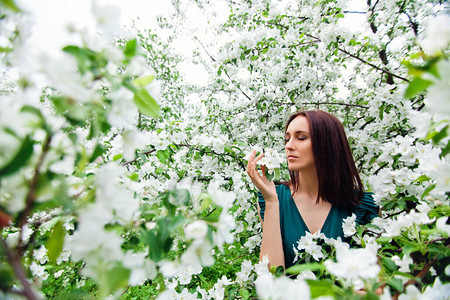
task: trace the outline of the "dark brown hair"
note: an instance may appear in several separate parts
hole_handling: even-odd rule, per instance
[[[318,110],[301,111],[294,114],[289,117],[286,123],[285,132],[292,121],[299,116],[306,117],[310,127],[310,133],[314,158],[318,180],[318,191],[317,202],[321,199],[334,205],[341,207],[347,207],[358,204],[363,194],[363,186],[354,162],[350,147],[342,123],[334,116],[326,112]],[[283,184],[292,185],[294,192],[298,190],[299,184],[298,178],[299,174],[298,171],[289,171],[290,177],[290,181]]]

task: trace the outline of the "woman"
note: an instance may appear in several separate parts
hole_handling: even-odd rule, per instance
[[[265,166],[261,166],[261,173],[257,170],[256,163],[263,157],[263,153],[255,158],[255,151],[252,152],[247,168],[247,173],[259,191],[258,208],[262,224],[263,232],[260,259],[266,255],[269,259],[269,266],[282,266],[286,268],[292,266],[295,256],[293,249],[299,239],[308,232],[313,233],[319,231],[329,238],[343,237],[342,221],[353,213],[357,216],[356,223],[365,224],[378,215],[379,208],[375,203],[371,195],[363,192],[363,187],[355,165],[343,126],[337,118],[323,110],[298,112],[289,117],[285,129],[285,147],[290,177],[290,181],[277,186],[264,176]]]

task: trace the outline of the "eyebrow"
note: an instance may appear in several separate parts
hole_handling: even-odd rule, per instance
[[[309,132],[300,130],[299,131],[295,131],[294,134],[294,135],[299,134],[305,134],[303,133],[309,134]],[[285,136],[289,135],[289,132],[287,132],[286,131]]]

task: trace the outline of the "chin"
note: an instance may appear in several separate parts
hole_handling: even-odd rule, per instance
[[[289,165],[288,163],[288,169],[289,171],[298,172],[304,171],[308,170],[312,168],[315,168],[315,165],[306,165],[308,166],[302,165],[291,165],[293,164]]]
[[[301,169],[301,167],[293,165],[289,165],[288,163],[288,170],[291,171],[295,171],[293,172],[300,171]]]

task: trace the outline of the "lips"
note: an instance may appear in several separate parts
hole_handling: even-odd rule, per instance
[[[287,158],[289,160],[296,159],[299,158],[293,155],[288,155]]]

